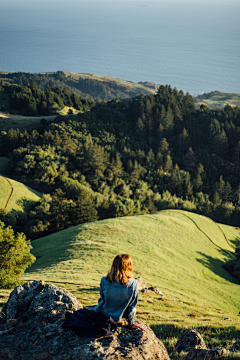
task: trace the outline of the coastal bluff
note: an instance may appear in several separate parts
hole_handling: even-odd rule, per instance
[[[66,311],[74,311],[82,308],[82,304],[68,291],[63,288],[36,280],[30,281],[21,286],[16,287],[11,293],[7,303],[4,306],[0,314],[0,360],[60,360],[64,359],[69,360],[95,360],[93,359],[119,360],[128,358],[138,360],[171,360],[162,342],[158,339],[148,325],[142,321],[138,320],[136,321],[144,325],[145,330],[141,331],[129,328],[123,320],[114,334],[110,336],[103,336],[96,338],[79,337],[71,330],[62,328]]]

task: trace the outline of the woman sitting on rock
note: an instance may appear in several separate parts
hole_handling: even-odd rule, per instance
[[[122,318],[126,318],[131,327],[139,330],[145,328],[139,324],[135,324],[135,320],[136,308],[138,300],[138,290],[137,281],[133,277],[132,273],[133,267],[132,261],[130,255],[126,254],[120,254],[115,257],[111,268],[106,277],[102,277],[100,285],[100,297],[98,305],[95,307],[94,311],[102,314],[107,317],[111,317],[114,321],[119,322]]]
[[[126,254],[119,254],[114,260],[111,268],[106,277],[102,277],[100,285],[100,297],[98,305],[89,309],[85,308],[72,312],[66,312],[65,315],[66,319],[62,326],[65,328],[72,328],[78,336],[87,336],[110,335],[117,329],[117,323],[123,318],[127,318],[129,326],[133,329],[144,330],[143,326],[139,324],[135,324],[136,307],[138,299],[138,289],[137,282],[133,277],[132,273],[133,267],[132,261],[130,255]]]

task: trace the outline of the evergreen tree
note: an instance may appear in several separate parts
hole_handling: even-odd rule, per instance
[[[81,191],[78,196],[73,207],[72,206],[70,214],[71,218],[71,225],[76,225],[89,222],[97,221],[98,219],[97,211],[93,202],[93,201],[90,196],[87,192]]]
[[[189,172],[191,174],[195,176],[196,174],[198,165],[197,160],[195,156],[194,152],[191,147],[190,147],[184,159],[184,166],[185,170]]]

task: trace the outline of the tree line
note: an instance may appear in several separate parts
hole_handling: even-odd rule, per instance
[[[53,115],[57,114],[66,106],[84,112],[89,111],[91,107],[95,105],[94,100],[88,100],[77,95],[77,94],[68,92],[66,88],[61,89],[57,88],[52,88],[48,85],[45,91],[42,91],[37,84],[34,79],[29,85],[20,85],[5,83],[1,86],[2,90],[8,94],[9,102],[8,106],[13,109],[17,109],[19,113],[28,116],[43,115],[41,116]]]

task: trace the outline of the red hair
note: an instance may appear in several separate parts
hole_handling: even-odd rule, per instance
[[[119,284],[123,285],[127,284],[130,278],[133,278],[132,271],[133,271],[133,267],[132,260],[129,254],[122,254],[118,255],[114,258],[112,266],[105,279],[112,283],[116,280]]]

